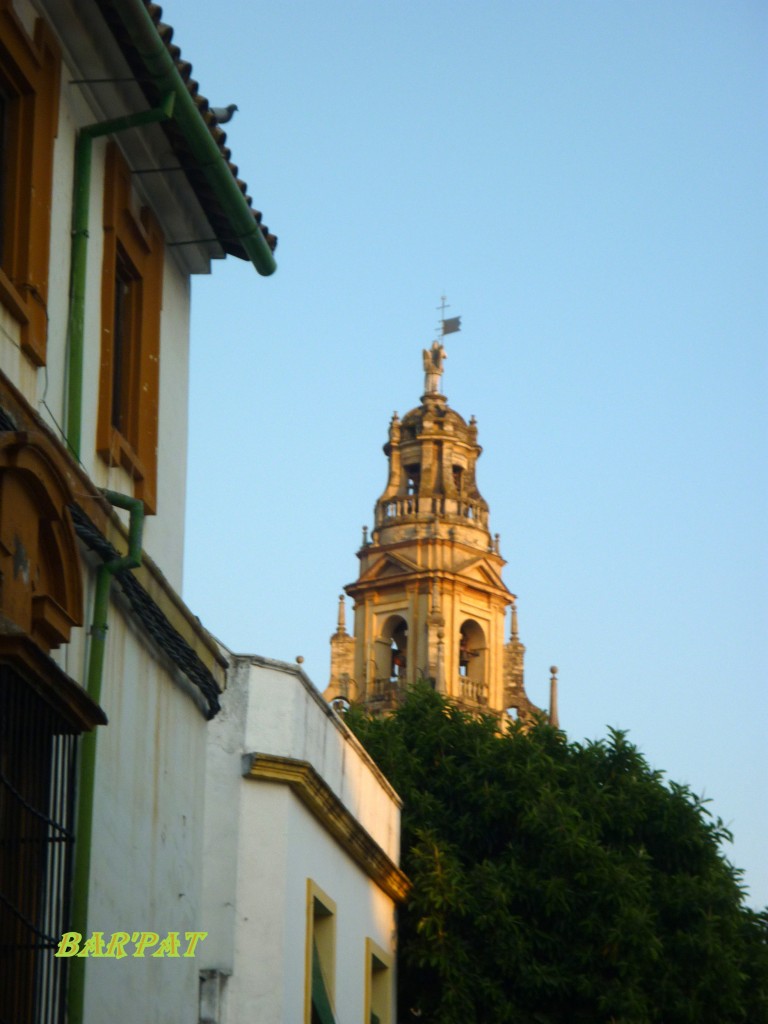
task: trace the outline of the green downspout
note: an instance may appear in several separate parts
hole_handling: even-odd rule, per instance
[[[123,0],[117,5],[104,0],[104,4],[113,8],[138,51],[150,76],[165,95],[160,108],[83,128],[78,137],[75,160],[69,326],[67,438],[71,452],[79,459],[81,444],[85,291],[92,140],[99,136],[166,119],[173,113],[194,158],[200,165],[237,238],[258,272],[266,277],[276,271],[275,259],[242,191],[194,103],[142,0]],[[104,493],[113,504],[131,511],[129,556],[101,565],[97,578],[88,678],[88,693],[98,702],[102,681],[109,588],[114,572],[140,564],[143,505],[140,501],[108,491]],[[73,929],[86,937],[95,773],[96,733],[83,736],[81,752],[81,785],[78,809],[77,849],[73,890]],[[82,1024],[84,1008],[85,959],[74,957],[69,987],[69,1024]]]
[[[122,24],[152,80],[162,93],[173,92],[176,99],[174,121],[183,133],[191,155],[201,168],[236,237],[245,250],[249,259],[261,275],[268,276],[276,270],[276,262],[262,231],[254,218],[254,214],[194,101],[173,60],[161,38],[143,0],[100,0],[100,6],[109,8]]]
[[[115,133],[131,128],[166,120],[172,115],[175,101],[174,94],[168,93],[157,108],[83,127],[78,134],[75,150],[69,310],[68,331],[66,439],[71,453],[79,459],[81,451],[84,331],[90,191],[93,140],[98,137]]]
[[[143,0],[100,0],[100,6],[110,8],[120,21],[140,56],[149,75],[165,97],[159,107],[149,111],[115,119],[81,129],[78,135],[75,159],[75,182],[73,204],[71,276],[68,334],[68,385],[66,431],[68,445],[75,457],[79,458],[81,449],[85,293],[92,142],[96,137],[173,117],[183,134],[191,154],[202,170],[237,239],[258,272],[266,277],[277,269],[274,257],[246,198],[195,104],[171,56],[160,37]]]
[[[130,511],[128,554],[104,563],[98,569],[95,590],[87,678],[87,693],[98,705],[101,695],[111,580],[114,575],[123,570],[137,567],[141,564],[144,511],[143,501],[104,489],[103,494],[112,505]],[[79,932],[85,941],[87,937],[89,890],[93,825],[97,729],[82,736],[80,743],[80,765],[71,930]],[[71,972],[68,990],[68,1024],[83,1024],[86,959],[74,957],[71,961]]]

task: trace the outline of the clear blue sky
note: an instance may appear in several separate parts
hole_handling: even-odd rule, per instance
[[[767,479],[768,189],[768,7],[761,2],[575,0],[571,2],[349,2],[258,4],[169,0],[163,11],[204,92],[215,105],[240,105],[228,132],[234,159],[279,243],[277,275],[261,280],[250,266],[229,258],[194,283],[186,601],[228,647],[291,661],[302,654],[310,677],[324,687],[339,588],[357,576],[355,552],[387,475],[382,447],[390,415],[416,406],[422,389],[421,348],[432,342],[441,293],[464,322],[461,334],[449,336],[444,389],[454,409],[477,417],[483,453],[477,474],[507,561],[505,580],[518,597],[529,696],[545,705],[549,664],[561,667],[561,721],[573,739],[604,736],[608,725],[626,729],[654,766],[703,795],[736,834],[730,857],[745,870],[753,905],[768,903]]]

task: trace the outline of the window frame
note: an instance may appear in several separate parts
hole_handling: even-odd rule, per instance
[[[365,944],[365,1011],[364,1019],[367,1024],[392,1024],[392,983],[393,957],[370,937],[366,937]]]
[[[54,145],[57,133],[61,68],[61,51],[52,30],[42,18],[38,18],[31,38],[13,8],[11,0],[0,0],[0,87],[5,99],[4,167],[1,173],[2,235],[0,239],[0,303],[19,324],[21,349],[36,367],[45,365],[48,333],[48,298]]]
[[[311,1024],[319,1018],[313,1013],[314,962],[316,950],[333,1021],[336,1021],[335,1006],[336,939],[336,904],[313,880],[307,878],[306,915],[305,999],[304,1024]]]
[[[103,228],[101,363],[97,428],[97,453],[109,466],[120,465],[134,481],[134,495],[144,501],[146,512],[156,512],[157,458],[159,407],[160,326],[164,261],[164,240],[158,223],[148,206],[138,207],[132,187],[130,170],[116,143],[109,142],[105,159]],[[126,330],[118,352],[116,342],[116,283],[122,279],[131,289]],[[123,379],[116,394],[117,358],[122,367]]]

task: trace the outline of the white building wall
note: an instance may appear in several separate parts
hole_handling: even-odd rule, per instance
[[[393,903],[342,850],[286,785],[244,779],[242,796],[235,963],[227,994],[227,1014],[222,1024],[302,1022],[304,1018],[307,909],[307,879],[313,880],[336,904],[336,946],[335,1009],[339,1024],[358,1024],[363,1021],[366,971],[365,940],[371,938],[384,949],[394,949],[395,917]]]
[[[188,684],[154,644],[113,585],[100,701],[110,722],[98,730],[88,922],[88,933],[143,932],[193,932],[208,929],[202,912],[203,830],[208,724]],[[105,119],[106,80],[120,79],[115,68],[106,65],[116,46],[92,8],[72,0],[13,0],[13,7],[32,36],[37,16],[43,15],[59,36],[63,48],[57,130],[54,144],[50,255],[48,275],[46,367],[38,368],[20,351],[21,326],[0,303],[0,368],[56,435],[62,438],[67,416],[67,358],[74,156],[78,129]],[[165,248],[160,353],[157,514],[146,519],[142,545],[175,590],[181,589],[186,471],[191,256],[184,250]],[[194,958],[86,959],[84,1020],[98,1024],[117,1018],[125,1024],[194,1024],[198,1019],[198,975],[207,947],[204,939]],[[93,140],[86,281],[81,464],[94,484],[131,495],[133,484],[123,469],[108,466],[95,451],[101,348],[104,171],[107,139]],[[165,186],[168,202],[148,202],[162,227],[173,217],[184,238],[209,236],[198,226],[206,217],[181,175],[163,186],[134,174],[134,186],[139,206]],[[94,584],[99,557],[83,555],[84,626],[72,631],[72,639],[52,655],[74,680],[85,685]],[[168,148],[160,127],[152,126],[115,137],[134,169],[165,161]],[[237,824],[222,801],[222,826],[215,843],[215,860],[231,883],[237,880]],[[225,926],[218,927],[222,962],[234,962],[236,931],[231,905],[221,916]],[[234,765],[224,756],[221,789],[235,794],[235,811],[241,785],[240,742]],[[195,270],[205,272],[210,245],[195,251]],[[102,82],[91,94],[75,80],[99,78]],[[106,116],[124,112],[113,102]]]
[[[222,696],[221,711],[207,726],[208,747],[205,798],[205,818],[203,842],[205,871],[205,897],[203,918],[209,934],[206,944],[206,966],[230,974],[234,967],[234,955],[240,847],[239,832],[249,826],[241,814],[240,805],[242,780],[242,727],[247,711],[248,690],[239,684],[237,669],[230,669],[226,693]]]
[[[335,1007],[339,1024],[358,1024],[364,1020],[366,937],[395,956],[395,903],[334,838],[287,783],[243,776],[243,755],[256,753],[308,762],[395,864],[399,859],[399,798],[354,737],[349,733],[298,667],[261,658],[236,658],[220,714],[209,726],[210,745],[206,786],[206,845],[203,919],[211,934],[200,966],[229,974],[222,1014],[215,1024],[300,1024],[304,1019],[306,986],[307,882],[311,879],[336,905],[336,952]]]
[[[355,737],[350,733],[304,674],[292,666],[263,658],[249,659],[249,702],[244,742],[245,752],[257,752],[289,757],[309,762],[366,830],[394,861],[399,857],[400,835],[399,799],[389,783]]]
[[[88,928],[106,933],[152,931],[163,937],[170,931],[206,930],[202,919],[202,838],[206,743],[206,722],[195,703],[177,684],[137,636],[114,604],[111,610],[101,703],[110,721],[98,734]],[[144,958],[87,960],[85,1017],[86,1021],[109,1021],[118,1007],[122,1024],[173,1024],[197,1020],[199,963],[206,947],[203,940],[195,958],[151,958],[149,948]]]
[[[300,928],[289,928],[290,921],[304,921],[306,884],[295,886],[286,865],[289,847],[304,838],[291,833],[289,815],[289,792],[285,787],[250,785],[242,779],[238,803],[240,821],[237,835],[239,858],[235,906],[234,955],[227,989],[226,1012],[220,1024],[237,1024],[255,1020],[269,1024],[291,1020],[303,1022],[304,964],[304,935]]]
[[[190,320],[191,293],[190,278],[181,271],[166,250],[164,273],[160,360],[157,491],[157,514],[145,520],[145,549],[158,563],[174,589],[181,593],[183,578],[187,465]]]

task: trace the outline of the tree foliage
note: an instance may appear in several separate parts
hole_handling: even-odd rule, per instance
[[[399,1021],[427,1024],[715,1024],[768,1022],[768,913],[758,914],[745,906],[738,873],[721,854],[721,846],[731,835],[687,787],[665,782],[621,732],[612,731],[607,739],[583,744],[568,742],[564,733],[542,722],[526,732],[517,726],[507,735],[498,735],[496,721],[466,714],[421,684],[391,718],[371,718],[353,707],[346,720],[403,798],[402,867],[412,880],[412,891],[399,917]]]

